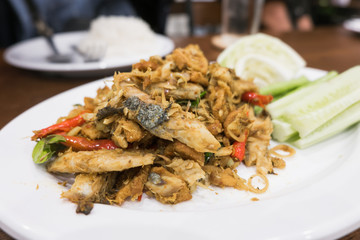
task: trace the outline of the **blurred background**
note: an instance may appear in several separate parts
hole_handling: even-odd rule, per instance
[[[0,47],[6,47],[17,42],[37,36],[33,22],[34,10],[55,32],[63,32],[83,30],[88,30],[91,20],[101,15],[113,15],[138,16],[145,20],[155,32],[166,35],[170,37],[197,36],[212,34],[217,34],[221,32],[222,0],[154,0],[150,1],[144,0],[69,0],[1,0],[0,5]],[[266,0],[263,7],[260,31],[272,33],[278,33],[292,31],[311,31],[314,27],[328,25],[340,25],[344,20],[360,16],[360,0]],[[35,9],[29,8],[29,4],[35,6]]]

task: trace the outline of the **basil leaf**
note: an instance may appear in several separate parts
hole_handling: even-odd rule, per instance
[[[40,140],[35,146],[33,150],[32,155],[33,160],[36,164],[40,164],[45,162],[49,160],[55,153],[59,151],[59,148],[58,143],[63,142],[67,141],[66,140],[63,136],[59,135],[50,135]]]
[[[32,157],[34,162],[36,163],[40,163],[41,155],[42,154],[44,150],[45,142],[44,140],[40,140],[35,146],[32,153]]]
[[[47,144],[50,144],[62,142],[66,142],[66,140],[64,136],[60,135],[51,135],[46,138]]]

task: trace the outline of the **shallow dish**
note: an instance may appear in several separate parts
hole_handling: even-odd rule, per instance
[[[343,23],[343,27],[349,31],[356,33],[360,33],[360,18],[354,18],[347,20]]]
[[[40,37],[21,42],[10,47],[5,51],[4,56],[5,60],[10,64],[16,67],[50,73],[65,76],[105,76],[112,75],[116,71],[130,70],[132,64],[137,62],[141,59],[146,59],[153,55],[157,55],[164,56],[169,53],[174,49],[174,42],[169,38],[162,35],[156,35],[156,43],[152,50],[149,54],[143,55],[135,54],[131,56],[122,56],[107,58],[97,62],[83,62],[80,57],[75,55],[75,61],[71,63],[51,63],[46,59],[52,52],[45,39]],[[82,40],[86,36],[87,32],[85,30],[80,32],[72,32],[55,34],[54,41],[60,52],[65,54],[68,53],[74,53],[72,48]]]
[[[2,192],[0,199],[0,227],[17,239],[117,239],[121,238],[146,239],[215,239],[334,239],[344,235],[360,227],[360,193],[357,189],[360,181],[360,164],[359,157],[360,129],[358,125],[330,139],[305,150],[298,150],[295,156],[286,160],[287,166],[282,170],[274,170],[277,174],[268,176],[270,183],[268,191],[263,194],[254,194],[229,188],[222,189],[211,186],[212,190],[199,188],[194,192],[192,200],[175,205],[164,205],[144,195],[140,202],[126,202],[122,207],[97,204],[89,216],[75,213],[76,205],[60,197],[61,192],[67,189],[58,183],[58,179],[46,172],[44,168],[33,163],[30,155],[35,143],[30,141],[31,131],[54,123],[59,116],[66,115],[73,105],[82,102],[85,96],[94,97],[97,88],[110,83],[105,78],[70,90],[53,97],[33,107],[17,117],[0,131],[0,143],[1,149],[0,188]],[[325,75],[324,71],[308,68],[302,73],[312,79]],[[239,175],[246,179],[254,172],[254,168],[247,168],[242,165],[238,168]]]

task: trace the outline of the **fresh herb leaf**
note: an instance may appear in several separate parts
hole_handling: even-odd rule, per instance
[[[207,92],[206,91],[202,91],[204,92],[201,92],[199,97],[195,100],[191,101],[191,107],[198,107],[199,104],[201,99],[205,96]]]
[[[196,100],[182,100],[177,101],[178,104],[183,105],[187,105],[189,101],[191,102],[191,107],[194,108],[198,107],[199,104],[201,99],[205,96],[207,92],[205,91],[204,91],[200,93],[199,97],[196,98]]]
[[[200,98],[196,98],[198,99],[191,101],[191,107],[195,108],[198,107],[198,106],[200,102]]]
[[[45,138],[46,139],[48,144],[50,144],[64,142],[66,141],[65,137],[61,135],[51,135]]]
[[[36,164],[40,164],[45,162],[49,160],[53,155],[61,149],[61,145],[60,147],[58,143],[67,141],[66,140],[63,136],[60,135],[50,135],[46,137],[41,139],[35,146],[33,150],[32,155],[33,160]]]

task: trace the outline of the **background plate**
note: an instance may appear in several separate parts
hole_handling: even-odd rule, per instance
[[[347,20],[343,23],[343,27],[349,31],[356,33],[360,33],[360,18],[355,18]]]
[[[4,54],[5,60],[10,64],[17,67],[26,69],[39,71],[56,74],[64,76],[104,76],[113,75],[114,71],[119,71],[130,70],[132,64],[137,62],[141,59],[146,59],[153,55],[157,55],[164,56],[169,53],[174,49],[174,42],[169,38],[162,35],[156,35],[156,43],[153,49],[153,51],[145,55],[135,55],[127,57],[106,58],[98,62],[91,62],[85,63],[79,60],[71,63],[52,63],[47,61],[46,59],[52,52],[45,39],[40,37],[24,41],[9,47]],[[86,31],[74,32],[56,34],[53,40],[61,53],[73,53],[72,47],[81,41],[86,36],[87,32]]]
[[[126,202],[122,207],[96,204],[91,214],[87,216],[75,213],[76,205],[60,197],[61,192],[67,188],[58,184],[58,179],[46,172],[42,166],[35,165],[32,161],[31,154],[35,143],[30,141],[33,129],[40,129],[54,123],[59,116],[66,115],[74,103],[82,103],[84,96],[95,97],[97,87],[112,83],[104,80],[99,80],[73,89],[53,97],[33,107],[16,118],[3,128],[0,133],[0,159],[1,163],[0,174],[0,227],[17,239],[97,239],[101,238],[114,239],[124,238],[139,239],[211,239],[334,239],[360,227],[360,193],[358,189],[360,166],[359,156],[360,130],[358,125],[326,141],[304,150],[298,150],[295,156],[286,160],[287,166],[282,170],[274,170],[278,175],[269,175],[270,186],[266,193],[258,195],[229,188],[222,189],[214,187],[210,190],[199,188],[195,191],[192,200],[175,205],[164,205],[144,195],[141,202]],[[239,175],[247,179],[256,169],[242,166],[238,168]],[[311,78],[319,77],[326,72],[314,69],[306,69],[303,73]],[[251,201],[255,196],[260,201]]]

